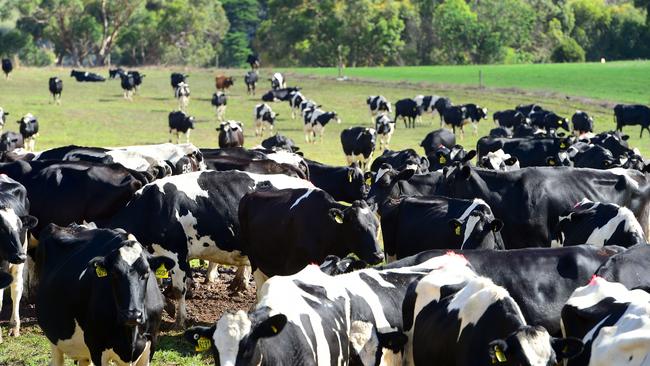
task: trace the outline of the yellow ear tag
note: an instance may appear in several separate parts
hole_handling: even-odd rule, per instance
[[[342,224],[343,222],[343,218],[340,214],[336,214],[335,216],[335,220],[338,224]]]
[[[566,149],[566,143],[562,142],[560,145],[560,148],[564,149],[565,147]]]
[[[204,337],[200,337],[197,341],[197,346],[196,344],[195,351],[198,352],[203,352],[211,349],[211,342],[209,338]]]
[[[454,230],[455,234],[458,236],[462,235],[461,234],[461,225],[457,225]]]
[[[500,348],[496,348],[495,351],[495,355],[498,361],[501,362],[506,362],[507,360],[505,356],[505,355]]]
[[[278,330],[276,326],[272,325],[271,328],[272,332],[275,334],[279,333],[278,332]]]
[[[549,160],[548,163],[549,165],[554,166],[555,165],[555,161],[553,160]]]
[[[161,279],[165,279],[169,278],[169,274],[164,264],[162,264],[155,270],[155,274],[156,278]]]
[[[446,156],[440,156],[439,159],[439,163],[441,164],[445,164],[447,160],[445,157]]]
[[[372,183],[372,179],[373,178],[369,177],[365,180],[365,184],[367,185],[371,185]]]
[[[95,270],[97,277],[102,278],[107,276],[107,271],[104,267],[97,265],[95,268]]]

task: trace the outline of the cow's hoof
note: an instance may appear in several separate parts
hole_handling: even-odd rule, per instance
[[[20,336],[20,332],[19,328],[14,328],[9,330],[9,336],[12,337],[18,337]]]

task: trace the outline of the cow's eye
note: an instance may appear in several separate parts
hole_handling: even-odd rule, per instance
[[[198,333],[196,334],[194,334],[193,338],[195,339],[193,340],[198,340],[200,337]]]

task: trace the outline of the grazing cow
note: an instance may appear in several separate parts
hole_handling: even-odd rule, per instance
[[[9,113],[5,111],[1,106],[0,108],[0,132],[3,129],[6,122],[6,116],[10,115],[9,114]]]
[[[572,140],[567,138],[559,138],[555,137],[543,138],[499,138],[483,137],[478,140],[477,145],[478,158],[480,160],[490,152],[495,152],[501,149],[505,153],[517,158],[521,167],[542,166],[550,166],[569,165],[570,162],[567,155],[566,150],[570,147]]]
[[[385,163],[399,170],[403,170],[409,167],[415,170],[417,174],[423,174],[429,171],[429,160],[425,157],[421,157],[414,149],[405,149],[396,151],[388,150],[384,150],[382,154],[373,160],[373,161],[369,170],[377,174]]]
[[[271,81],[271,89],[274,90],[285,88],[286,88],[286,80],[282,74],[278,72],[275,72],[272,77],[272,78],[268,80]]]
[[[21,134],[13,131],[8,131],[0,135],[0,152],[11,152],[17,149],[24,148],[24,142],[23,138]]]
[[[391,113],[391,104],[384,96],[378,95],[380,96],[370,96],[366,99],[366,103],[369,107],[371,119],[374,123],[374,118],[380,114],[384,114]]]
[[[176,323],[180,328],[186,321],[185,282],[190,272],[189,260],[196,258],[207,260],[212,262],[238,266],[238,275],[230,287],[235,290],[249,287],[244,269],[250,264],[239,241],[239,230],[238,210],[239,202],[244,195],[260,187],[272,186],[279,189],[290,188],[313,188],[310,182],[282,175],[264,175],[235,171],[203,171],[168,177],[158,180],[143,187],[125,208],[114,216],[110,227],[123,228],[137,237],[139,241],[159,254],[165,253],[176,260],[176,264],[172,270],[172,296],[179,298],[176,316]]]
[[[375,149],[377,134],[375,129],[363,127],[353,127],[342,130],[340,137],[341,143],[346,159],[348,167],[355,162],[359,163],[362,170],[367,170],[367,162],[372,159],[372,155]]]
[[[255,136],[259,136],[264,137],[264,134],[267,129],[272,132],[276,118],[279,114],[273,112],[269,105],[265,103],[255,105],[254,113]]]
[[[650,132],[650,107],[643,105],[625,105],[619,104],[614,107],[614,120],[616,124],[616,131],[622,132],[623,126],[641,125],[640,136],[641,138],[642,136],[644,128]]]
[[[171,87],[175,90],[181,82],[182,82],[186,83],[189,76],[190,75],[178,73],[172,73],[170,78],[171,80]]]
[[[598,276],[594,276],[588,284],[575,290],[562,311],[562,322],[567,336],[582,338],[586,348],[579,356],[568,362],[568,366],[585,365],[596,366],[619,365],[641,366],[646,365],[650,355],[650,294],[640,289],[629,290],[622,284],[608,281]]]
[[[126,71],[124,69],[117,67],[119,68],[113,69],[109,69],[109,78],[112,79],[116,79],[117,77],[121,77],[126,74]]]
[[[0,268],[9,272],[15,281],[10,281],[11,289],[12,309],[9,324],[10,329],[9,334],[15,337],[20,336],[20,322],[19,307],[23,291],[23,275],[25,267],[27,244],[27,231],[36,226],[38,220],[34,217],[29,215],[29,202],[25,187],[5,175],[0,175],[0,224],[2,241],[0,245]],[[4,293],[3,289],[8,285],[0,287],[0,311],[2,307]],[[3,338],[0,331],[0,344]]]
[[[2,69],[5,74],[6,79],[10,78],[9,77],[10,72],[11,73],[13,69],[13,65],[10,59],[4,58],[6,59],[2,59]]]
[[[262,147],[268,150],[283,150],[294,153],[300,149],[293,140],[285,136],[280,134],[275,135],[270,137],[262,141],[261,144]]]
[[[314,185],[331,195],[337,201],[341,201],[351,203],[354,201],[364,199],[367,193],[367,187],[365,183],[364,173],[355,162],[350,166],[345,167],[331,166],[314,161],[306,159],[309,169],[310,176],[309,179]]]
[[[370,264],[376,264],[382,261],[384,257],[379,246],[378,235],[379,223],[371,207],[364,201],[354,201],[350,207],[336,202],[328,193],[316,188],[303,189],[259,190],[245,195],[241,200],[239,206],[239,219],[242,245],[249,258],[257,288],[261,290],[263,282],[270,277],[277,275],[292,275],[310,263],[321,263],[329,253],[341,257],[351,253]],[[283,256],[271,255],[280,251],[287,254]],[[272,230],[265,230],[261,228],[275,228]]]
[[[425,150],[425,155],[429,156],[441,145],[446,147],[450,149],[456,144],[456,139],[453,133],[446,129],[439,129],[431,132],[425,136],[420,145]]]
[[[134,84],[134,88],[135,92],[137,92],[142,84],[143,80],[143,79],[146,75],[139,73],[141,72],[135,71],[128,71],[127,75],[129,75],[133,78]]]
[[[247,93],[250,95],[255,95],[256,87],[259,77],[257,71],[248,71],[244,77],[244,79],[247,89]]]
[[[330,121],[335,120],[337,124],[341,124],[341,120],[336,112],[332,111],[330,112],[326,112],[318,108],[309,111],[305,110],[304,117],[304,125],[303,130],[305,134],[305,139],[307,143],[315,143],[318,136],[321,143],[323,142],[324,128]]]
[[[260,66],[260,61],[259,56],[258,56],[254,54],[250,54],[247,56],[247,60],[246,62],[250,65],[252,70],[255,70],[259,68]]]
[[[577,110],[573,115],[571,119],[572,125],[573,126],[572,130],[574,135],[580,139],[592,137],[593,135],[594,122],[593,117],[589,116],[586,112]],[[592,133],[592,136],[587,135]]]
[[[219,133],[218,140],[220,148],[243,147],[244,142],[243,123],[236,121],[226,121],[221,123],[219,128],[216,129]]]
[[[514,128],[521,125],[529,122],[527,115],[517,110],[506,110],[502,111],[498,111],[493,114],[493,119],[495,123],[502,127],[509,128]]]
[[[37,322],[52,345],[52,365],[63,365],[65,355],[83,365],[109,365],[112,361],[119,365],[148,366],[156,349],[164,302],[156,280],[169,277],[168,269],[173,268],[174,262],[171,258],[151,255],[133,236],[119,230],[92,229],[76,226],[65,228],[49,225],[37,250],[40,285],[36,304]]]
[[[172,174],[176,175],[205,169],[205,165],[202,154],[198,148],[191,144],[183,144],[177,145],[169,143],[164,144],[142,145],[109,148],[114,151],[124,151],[130,153],[135,153],[145,157],[148,157],[156,161],[164,161],[172,170]]]
[[[428,156],[430,165],[429,169],[432,171],[437,171],[449,166],[453,166],[459,164],[463,164],[467,163],[476,156],[476,151],[473,150],[467,151],[460,145],[456,145],[449,149],[444,146],[441,146],[433,152],[433,154]]]
[[[189,104],[191,91],[189,85],[184,82],[180,82],[175,90],[174,94],[178,102],[178,109],[182,112],[186,112]]]
[[[380,142],[378,146],[382,151],[388,149],[392,135],[395,129],[395,122],[387,115],[383,114],[376,117],[375,122],[375,127]]]
[[[132,74],[122,74],[121,76],[120,74],[121,80],[121,86],[124,92],[124,98],[130,101],[132,100],[132,96],[135,90],[135,82]]]
[[[181,133],[185,134],[186,139],[186,143],[189,143],[191,129],[194,129],[194,117],[189,115],[182,111],[172,111],[168,116],[168,120],[169,132],[170,136],[169,141],[171,144],[172,140],[172,134],[175,133],[176,135],[176,144],[180,144],[180,135]]]
[[[274,89],[269,91],[262,96],[262,101],[268,102],[285,101],[290,101],[294,93],[302,89],[298,87],[287,87],[289,88]]]
[[[48,82],[49,90],[52,96],[53,100],[56,104],[60,104],[61,102],[61,95],[63,87],[63,83],[61,79],[57,77],[51,77]]]
[[[516,170],[520,169],[520,165],[517,158],[505,153],[500,149],[494,152],[489,152],[478,160],[477,166],[492,170],[507,171]]]
[[[104,82],[105,78],[102,76],[98,74],[85,71],[78,71],[73,69],[71,72],[70,76],[75,78],[77,82]]]
[[[404,122],[406,128],[415,128],[415,120],[421,116],[422,112],[415,100],[407,98],[408,99],[401,99],[395,103],[395,116],[394,121],[397,122],[398,118],[402,118]]]
[[[219,91],[213,94],[212,98],[211,103],[216,109],[216,113],[217,121],[225,121],[225,114],[227,106],[227,95],[223,92]]]
[[[647,242],[642,228],[635,216],[628,208],[609,203],[593,202],[584,198],[571,209],[560,216],[555,232],[555,240],[561,245],[567,246],[571,245],[588,244],[600,247],[607,245],[615,245],[629,247]]]
[[[226,91],[224,90],[229,88],[229,87],[234,85],[234,78],[232,77],[227,77],[223,75],[220,75],[215,77],[215,85],[217,90]]]
[[[481,199],[468,200],[429,196],[431,197],[402,197],[396,200],[392,200],[382,208],[381,223],[385,254],[388,261],[393,261],[431,249],[506,249],[499,233],[503,225],[502,221],[495,219],[489,206]]]
[[[291,109],[291,113],[292,119],[295,119],[296,112],[301,110],[300,109],[301,105],[306,99],[299,91],[295,91],[290,93],[288,101]]]
[[[30,113],[28,113],[21,118],[17,123],[19,124],[19,131],[23,138],[23,140],[27,150],[33,152],[35,148],[35,140],[38,135],[39,129],[38,119]]]
[[[417,282],[412,283],[405,297],[402,309],[405,329],[409,335],[405,355],[408,364],[419,365],[456,365],[460,366],[483,365],[554,365],[561,361],[576,356],[582,349],[582,342],[576,338],[560,339],[552,337],[544,327],[528,325],[518,304],[505,288],[497,285],[489,278],[478,276],[467,266],[455,264],[443,267],[432,271]]]

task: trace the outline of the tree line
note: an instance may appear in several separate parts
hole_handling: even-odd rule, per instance
[[[0,0],[0,53],[5,57],[15,57],[26,65],[143,65],[160,64],[239,67],[244,65],[248,54],[258,54],[265,65],[288,66],[334,66],[341,62],[348,66],[563,62],[632,59],[645,59],[650,57],[650,0],[326,0]]]

